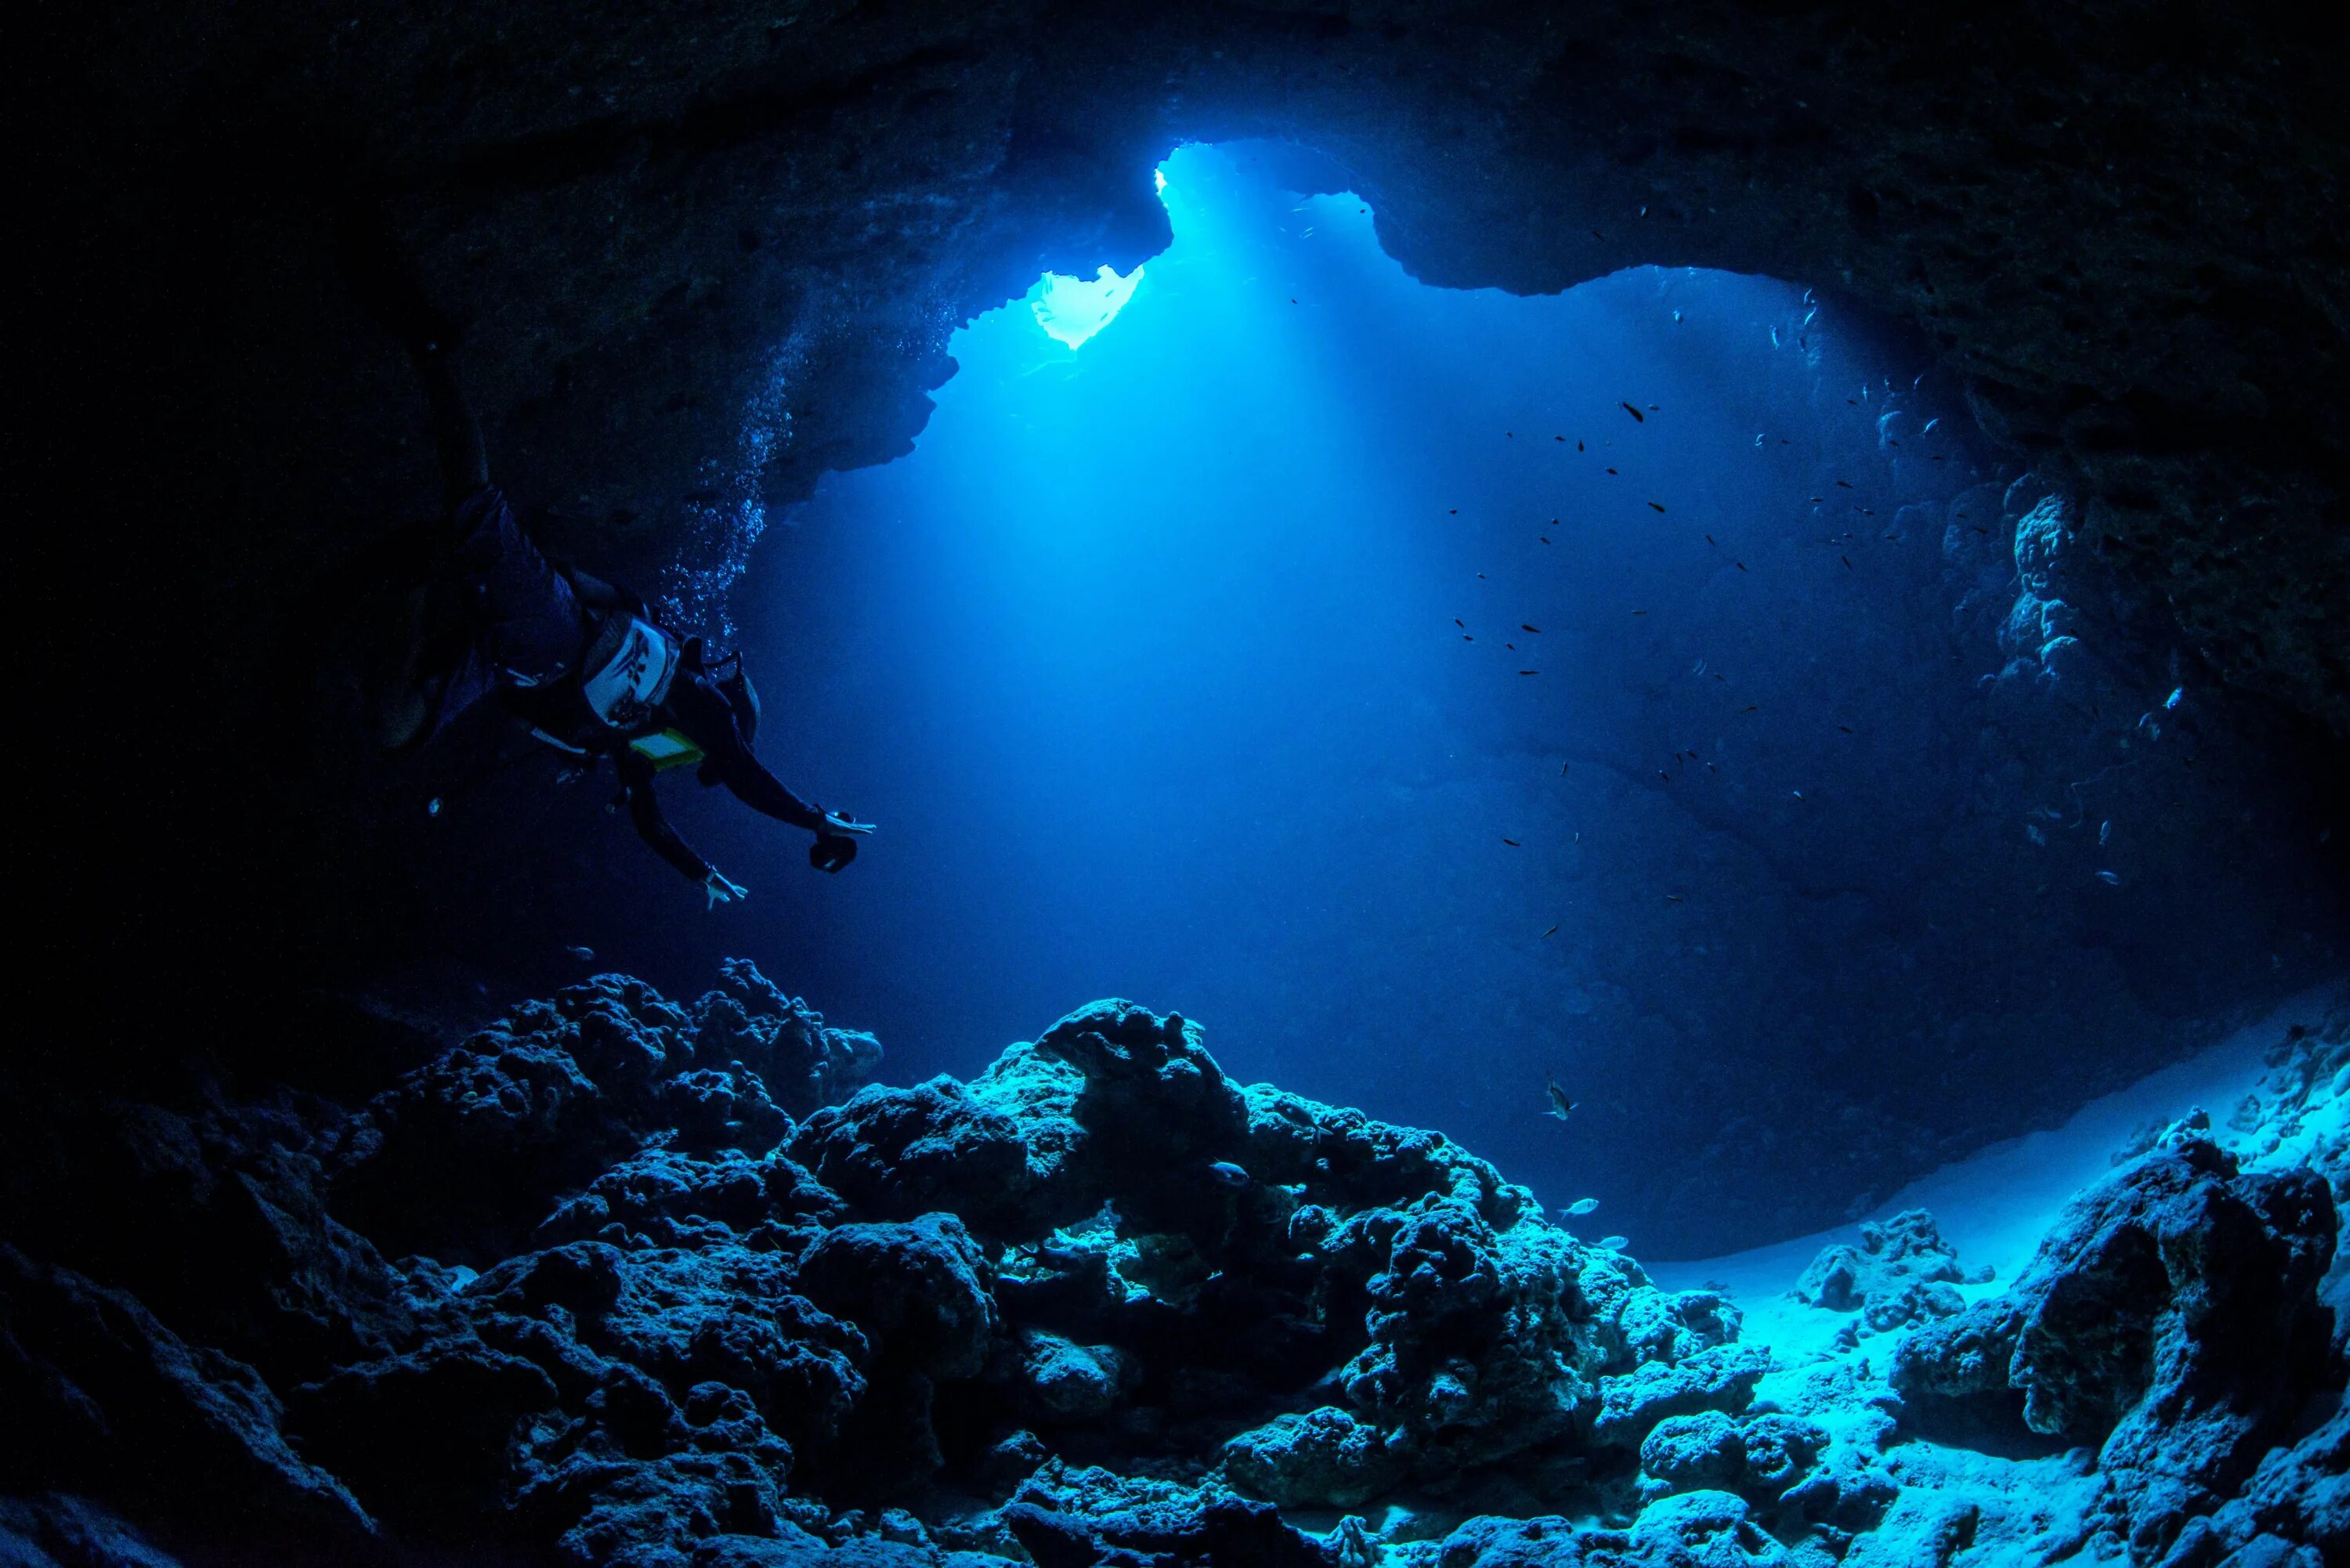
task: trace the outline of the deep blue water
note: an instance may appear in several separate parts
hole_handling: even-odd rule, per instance
[[[880,1034],[896,1080],[972,1070],[1086,999],[1120,993],[1199,1019],[1231,1071],[1449,1132],[1557,1203],[1596,1193],[1618,1215],[1683,1213],[1752,1180],[1757,1147],[1866,1207],[1888,1152],[1856,1134],[1877,1110],[1943,1096],[1945,1138],[1910,1137],[1902,1158],[1931,1163],[2032,1096],[2060,1104],[2095,1076],[2061,1042],[2192,1014],[2274,934],[2208,866],[2223,850],[2164,827],[2146,781],[2189,777],[2130,721],[2164,699],[2176,666],[2108,663],[2056,696],[2002,693],[1994,631],[2016,593],[1996,473],[1912,354],[1873,339],[1791,283],[1647,267],[1539,299],[1422,287],[1383,253],[1363,201],[1289,192],[1247,151],[1186,148],[1163,166],[1174,238],[1105,328],[1072,350],[1022,300],[972,322],[912,455],[840,474],[759,545],[733,603],[766,705],[760,751],[802,793],[880,825],[847,875],[812,875],[801,838],[687,786],[666,796],[680,828],[753,897],[704,919],[692,888],[663,887],[660,919],[694,953],[747,952],[837,1020]],[[1985,1083],[1966,1055],[2003,1030],[2033,1068],[2015,1084]],[[1584,1102],[1568,1127],[1542,1115],[1550,1071]],[[1745,1190],[1742,1226],[1797,1211]],[[640,963],[608,921],[580,934]]]

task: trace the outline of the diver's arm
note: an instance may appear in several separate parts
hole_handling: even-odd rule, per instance
[[[413,344],[411,350],[428,399],[433,439],[443,476],[445,498],[452,506],[489,483],[485,451],[479,425],[459,387],[449,346],[433,340]]]
[[[633,752],[623,750],[618,754],[617,764],[627,796],[630,817],[639,837],[690,880],[707,886],[713,868],[687,845],[660,813],[654,788],[655,769]]]

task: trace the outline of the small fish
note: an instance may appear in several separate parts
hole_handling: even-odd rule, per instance
[[[1474,639],[1472,635],[1463,633],[1461,639],[1473,642]]]
[[[2109,841],[2112,826],[2110,820],[2101,821],[2097,840],[2099,846],[2104,846]]]
[[[1824,504],[1824,497],[1814,495],[1807,498],[1808,502],[1812,504]]]
[[[1592,1198],[1586,1198],[1575,1200],[1562,1211],[1570,1216],[1580,1217],[1595,1212],[1600,1206],[1599,1201]]]
[[[1474,574],[1479,580],[1487,580],[1487,575],[1482,572]]]
[[[442,805],[441,798],[434,797],[428,801],[425,810],[428,816],[436,817],[440,815]]]
[[[1848,490],[1855,487],[1849,483],[1840,479],[1834,482],[1836,487],[1845,488]]]
[[[1565,1122],[1577,1106],[1556,1083],[1555,1076],[1545,1075],[1545,1092],[1551,1108],[1544,1114]]]
[[[593,961],[596,956],[592,948],[577,945],[566,945],[562,950],[577,961],[585,963]]]
[[[1679,903],[1685,902],[1685,897],[1678,895],[1664,895],[1665,900],[1669,902]]]
[[[1628,1239],[1620,1235],[1611,1235],[1601,1239],[1598,1244],[1601,1248],[1611,1251],[1620,1251],[1628,1246]]]
[[[1465,621],[1458,618],[1454,618],[1453,622],[1457,627],[1465,628]]]
[[[1555,933],[1560,928],[1556,923],[1541,933],[1539,940],[1545,940]]]
[[[2110,886],[2117,887],[2121,885],[2122,878],[2114,871],[2102,869],[2096,872],[2097,877]]]
[[[1708,545],[1717,547],[1716,542],[1711,535],[1708,534],[1704,535]]]
[[[1742,572],[1747,572],[1748,569],[1742,561],[1734,561],[1733,564],[1737,568]]]
[[[1565,776],[1569,772],[1571,763],[1563,761],[1561,771],[1562,776]]]
[[[1532,676],[1538,675],[1539,670],[1531,669],[1524,669],[1518,671],[1521,676]]]
[[[1565,439],[1563,435],[1554,435],[1555,441],[1560,442],[1564,442]]]
[[[1635,616],[1645,616],[1648,612],[1644,609],[1637,609],[1631,612]]]
[[[1578,453],[1586,451],[1585,442],[1579,439],[1576,443]]]
[[[1645,416],[1638,408],[1627,401],[1624,401],[1619,405],[1634,418],[1637,422],[1645,422]]]
[[[1666,508],[1661,504],[1652,501],[1647,504],[1651,509],[1661,514],[1666,512]]]
[[[1846,569],[1853,569],[1847,556],[1840,554],[1839,558]]]
[[[1839,724],[1836,727],[1840,732],[1846,734],[1852,734],[1855,732],[1849,726]]]
[[[1525,632],[1537,635],[1541,634],[1541,628],[1526,623],[1521,623],[1521,629]]]
[[[1546,545],[1552,543],[1546,536],[1539,536],[1539,542]]]
[[[1505,439],[1513,439],[1513,431],[1505,431]]]
[[[1458,507],[1449,509],[1448,514],[1458,514],[1459,509]]]
[[[1211,1163],[1206,1168],[1209,1174],[1221,1184],[1235,1189],[1246,1186],[1250,1180],[1250,1177],[1243,1168],[1231,1161],[1219,1160]]]
[[[1513,847],[1523,846],[1521,842],[1505,836],[1501,840],[1504,845]]]
[[[1751,704],[1741,710],[1742,713],[1750,713],[1759,711],[1759,705],[1754,704]]]
[[[1660,768],[1659,771],[1659,777],[1665,782],[1669,783],[1670,779],[1669,774]]]
[[[1514,642],[1505,642],[1504,646],[1506,650],[1515,651]]]
[[[2181,686],[2175,689],[2164,701],[2163,706],[2166,711],[2175,710],[2183,698],[2185,689]]]
[[[1929,420],[1920,431],[1920,434],[1930,433],[1939,424],[1939,416]]]
[[[1791,794],[1794,798],[1798,801],[1802,801],[1804,797],[1800,790],[1792,790]]]

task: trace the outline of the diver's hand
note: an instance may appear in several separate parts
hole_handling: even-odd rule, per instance
[[[708,908],[714,908],[721,904],[747,898],[747,888],[731,881],[713,867],[701,884],[708,898]]]
[[[819,837],[845,835],[862,836],[873,835],[875,825],[858,822],[839,812],[827,810],[824,814],[824,826],[819,831]]]

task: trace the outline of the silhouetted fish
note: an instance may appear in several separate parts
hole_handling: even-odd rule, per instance
[[[1845,488],[1849,490],[1855,488],[1852,484],[1840,479],[1834,482],[1836,487]]]
[[[1565,1122],[1577,1106],[1557,1085],[1554,1075],[1545,1075],[1545,1092],[1551,1106],[1545,1114]]]
[[[1526,632],[1540,635],[1541,628],[1526,623],[1521,623],[1521,629]]]
[[[1611,466],[1605,469],[1608,474],[1615,475],[1618,473],[1618,470]]]
[[[1665,514],[1666,508],[1661,504],[1652,501],[1647,504],[1652,509],[1659,514]]]
[[[1521,676],[1530,676],[1538,675],[1539,670],[1531,669],[1526,669],[1517,671]]]
[[[1544,940],[1554,934],[1560,927],[1555,923],[1553,926],[1545,929],[1538,940]]]
[[[1645,422],[1645,416],[1638,408],[1627,401],[1624,401],[1619,405],[1638,422]]]
[[[1847,556],[1840,555],[1839,558],[1843,563],[1846,569],[1853,569]]]
[[[1221,1160],[1211,1163],[1207,1168],[1208,1172],[1219,1182],[1228,1187],[1238,1188],[1248,1184],[1250,1178],[1244,1168],[1232,1162]]]
[[[1503,837],[1501,841],[1507,846],[1514,847],[1523,846],[1519,841],[1506,837]]]

